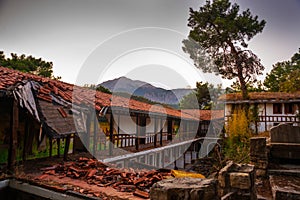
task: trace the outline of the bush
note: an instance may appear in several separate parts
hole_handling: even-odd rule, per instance
[[[228,159],[238,162],[244,161],[245,162],[249,161],[250,144],[251,130],[249,127],[250,123],[250,121],[244,109],[238,109],[233,112],[233,113],[226,126],[226,130],[227,138],[225,138],[225,143],[224,150],[225,158]]]

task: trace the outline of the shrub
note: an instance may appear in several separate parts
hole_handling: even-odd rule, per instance
[[[244,161],[245,162],[249,161],[250,140],[251,134],[251,129],[249,128],[250,122],[249,117],[248,119],[246,112],[242,109],[238,109],[233,112],[233,113],[226,126],[226,132],[227,136],[225,139],[225,143],[224,150],[225,158],[238,162]]]

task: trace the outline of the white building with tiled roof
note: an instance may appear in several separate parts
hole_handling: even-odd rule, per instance
[[[225,117],[228,118],[232,113],[234,109],[238,108],[241,104],[245,103],[249,103],[251,105],[255,105],[258,107],[258,111],[257,132],[269,131],[271,127],[280,123],[292,123],[296,125],[299,124],[300,120],[297,113],[299,113],[300,107],[300,92],[293,93],[277,92],[253,92],[249,94],[249,100],[243,100],[241,93],[234,93],[223,95],[218,100],[225,102]]]

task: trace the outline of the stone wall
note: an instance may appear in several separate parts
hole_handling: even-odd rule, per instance
[[[300,127],[298,126],[294,126],[291,124],[279,124],[279,125],[272,127],[270,131],[271,139],[271,143],[299,143],[300,145]]]
[[[268,164],[268,151],[266,143],[266,138],[264,137],[255,137],[250,139],[250,158],[252,165],[253,163],[256,169],[256,175],[259,176],[266,176]]]
[[[255,200],[257,199],[255,183],[255,169],[253,165],[245,164],[236,164],[231,161],[227,163],[227,164],[224,168],[219,171],[218,176],[218,195],[222,200],[239,199],[248,199]]]
[[[270,131],[271,138],[270,149],[270,159],[285,160],[294,160],[296,161],[300,159],[300,127],[298,126],[294,126],[291,124],[280,124],[280,125],[273,127]]]
[[[166,179],[156,183],[153,185],[150,191],[150,198],[154,200],[181,200],[183,199],[188,200],[200,199],[209,200],[218,200],[243,199],[256,200],[255,174],[255,170],[253,165],[243,164],[236,164],[232,162],[228,162],[226,166],[218,173],[217,179],[207,179],[185,178],[178,178]]]
[[[193,200],[204,199],[215,200],[219,199],[217,196],[217,181],[213,179],[208,179],[188,178],[172,178],[170,179],[166,179],[156,183],[153,185],[150,191],[150,198],[154,200]]]

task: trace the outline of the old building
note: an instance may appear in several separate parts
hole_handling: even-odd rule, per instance
[[[234,110],[238,108],[243,104],[247,103],[251,106],[256,108],[257,112],[257,116],[256,127],[258,132],[268,131],[271,127],[280,123],[299,123],[300,95],[299,91],[295,93],[275,92],[250,92],[248,100],[243,100],[241,94],[237,93],[233,93],[224,95],[218,99],[225,102],[225,116],[226,118],[230,117]]]
[[[113,156],[120,155],[119,148],[134,152],[141,151],[145,148],[155,148],[182,141],[191,140],[196,137],[200,118],[172,108],[159,105],[154,105],[81,87],[55,80],[0,67],[0,111],[1,115],[0,132],[0,148],[3,162],[8,161],[9,165],[13,165],[16,161],[40,157],[59,155],[63,153],[65,158],[69,152],[87,149],[96,156]]]

